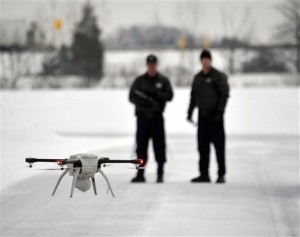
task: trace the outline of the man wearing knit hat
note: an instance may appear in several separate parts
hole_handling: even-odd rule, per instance
[[[192,87],[187,119],[188,121],[193,123],[192,117],[195,106],[198,108],[198,148],[200,155],[199,166],[200,176],[190,180],[194,183],[199,182],[210,182],[209,169],[210,147],[210,142],[214,145],[216,152],[218,167],[218,176],[217,183],[225,183],[226,164],[225,161],[225,137],[223,116],[225,111],[227,100],[229,96],[229,86],[227,80],[227,76],[223,73],[212,67],[212,60],[211,53],[207,50],[203,50],[200,56],[200,60],[202,65],[202,69],[199,73],[195,75]]]

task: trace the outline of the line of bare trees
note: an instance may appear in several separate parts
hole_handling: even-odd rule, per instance
[[[242,15],[241,20],[236,18],[229,12],[222,8],[222,20],[223,28],[225,31],[225,37],[226,41],[222,42],[229,48],[223,54],[226,64],[226,68],[229,73],[232,74],[236,73],[237,67],[237,61],[247,58],[247,47],[251,45],[253,42],[255,31],[255,25],[252,16],[252,10],[248,5],[241,14]],[[241,47],[245,48],[243,54],[238,54],[238,49]]]
[[[281,14],[284,20],[276,27],[275,38],[279,40],[279,42],[296,45],[296,48],[287,59],[289,61],[295,66],[297,72],[300,73],[300,0],[286,0],[275,7]]]

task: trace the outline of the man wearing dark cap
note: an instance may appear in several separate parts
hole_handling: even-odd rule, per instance
[[[210,52],[207,50],[203,50],[200,56],[202,66],[202,70],[197,74],[195,75],[192,87],[187,119],[188,121],[193,123],[192,117],[194,108],[198,107],[198,148],[200,155],[199,168],[200,172],[200,176],[191,180],[191,182],[210,182],[209,169],[210,147],[211,142],[215,147],[218,166],[218,176],[217,183],[225,183],[226,164],[225,163],[225,141],[224,122],[223,117],[228,97],[229,97],[229,86],[227,80],[227,76],[223,73],[212,67],[212,58]]]
[[[149,55],[146,60],[147,72],[136,78],[131,87],[129,95],[129,101],[135,105],[135,112],[137,119],[136,144],[136,149],[137,157],[145,162],[142,165],[146,165],[148,157],[147,153],[149,140],[152,139],[155,156],[156,161],[158,165],[157,174],[157,183],[163,183],[164,166],[166,159],[166,146],[163,114],[166,102],[171,101],[173,96],[173,91],[169,79],[160,73],[158,71],[158,58],[154,55]],[[145,182],[144,169],[139,169],[136,177],[132,179],[133,183]]]

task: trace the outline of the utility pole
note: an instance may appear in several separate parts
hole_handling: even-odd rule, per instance
[[[56,14],[56,4],[55,0],[51,0],[50,5],[51,3],[51,14],[52,12],[51,21],[52,37],[52,44],[55,49],[56,47],[56,33],[55,26],[52,25],[55,24]]]

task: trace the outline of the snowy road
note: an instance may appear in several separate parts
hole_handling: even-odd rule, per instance
[[[264,88],[262,89],[233,89],[226,116],[226,128],[228,135],[228,181],[227,185],[205,184],[192,184],[188,181],[197,174],[197,158],[195,135],[195,128],[186,122],[185,117],[189,95],[189,89],[176,89],[174,101],[168,105],[165,116],[168,139],[168,155],[169,159],[166,175],[166,183],[159,185],[155,184],[155,165],[152,158],[147,171],[147,185],[133,185],[129,183],[135,172],[126,165],[122,165],[104,168],[110,178],[117,197],[113,199],[109,196],[105,196],[106,186],[99,174],[97,181],[99,195],[95,197],[90,189],[87,194],[76,191],[73,199],[69,198],[71,179],[66,176],[54,197],[49,196],[61,171],[39,171],[26,168],[24,158],[30,156],[64,158],[75,153],[89,152],[117,159],[127,159],[131,157],[133,147],[135,124],[132,107],[128,102],[128,90],[34,91],[0,92],[0,117],[1,121],[0,134],[0,171],[1,227],[0,236],[122,236],[299,236],[299,136],[299,88]],[[211,175],[214,181],[216,172],[215,158],[212,157]],[[44,164],[37,167],[45,168]]]
[[[128,170],[126,165],[105,168],[106,174],[110,177],[117,197],[114,199],[109,196],[105,196],[106,187],[100,176],[96,179],[99,193],[96,198],[91,191],[84,194],[76,190],[74,198],[70,200],[69,195],[71,179],[67,177],[59,188],[55,197],[49,197],[60,171],[46,172],[17,183],[1,192],[1,236],[159,236],[299,236],[299,226],[298,141],[296,137],[229,137],[228,142],[228,181],[227,185],[207,184],[190,184],[188,180],[197,174],[197,157],[195,141],[192,136],[180,137],[174,136],[169,138],[169,159],[165,184],[155,184],[155,165],[152,158],[147,171],[148,183],[135,185],[128,182],[136,170]],[[118,145],[110,148],[91,152],[101,155],[109,155],[114,158],[128,157],[132,148],[127,145]],[[211,174],[214,181],[216,170],[214,156],[211,169]]]

